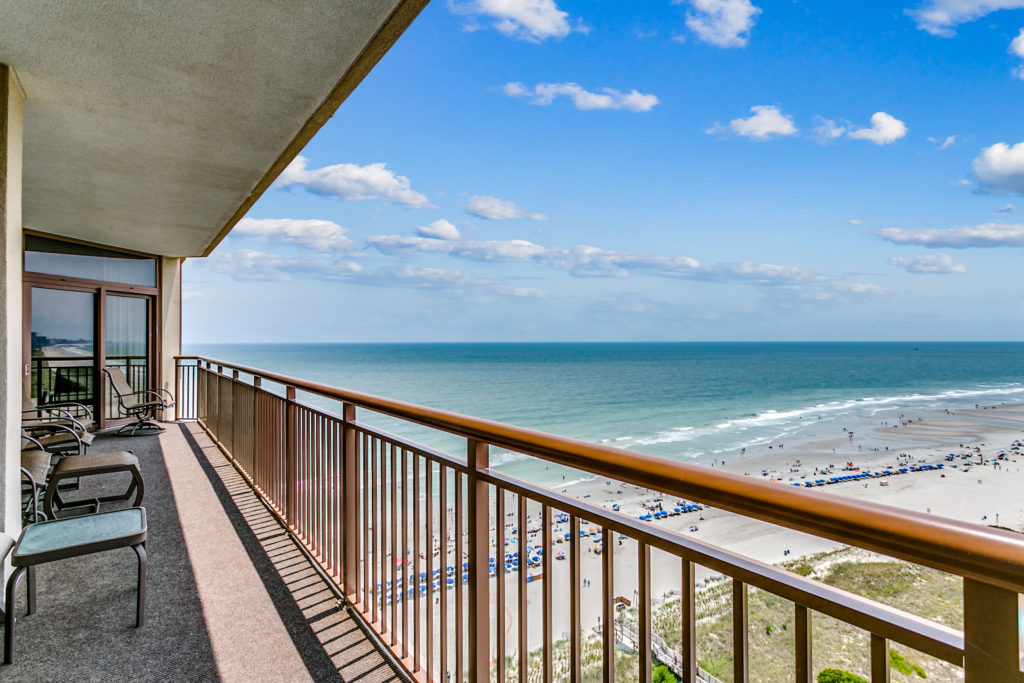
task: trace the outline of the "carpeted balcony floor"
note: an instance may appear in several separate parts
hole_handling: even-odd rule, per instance
[[[148,518],[148,568],[146,626],[134,629],[136,557],[128,548],[42,565],[38,570],[38,611],[26,617],[24,579],[19,590],[14,664],[0,667],[0,679],[11,681],[357,681],[370,682],[404,680],[345,611],[278,522],[258,500],[241,477],[195,423],[167,424],[164,434],[133,438],[99,435],[90,452],[130,450],[139,457],[146,488],[143,502]],[[125,489],[128,480],[110,475],[85,479],[81,490],[66,495],[70,499]]]

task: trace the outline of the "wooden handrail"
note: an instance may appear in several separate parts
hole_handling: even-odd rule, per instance
[[[877,552],[1024,594],[1024,535],[884,505],[777,484],[655,456],[568,438],[507,424],[333,387],[325,384],[199,356],[177,356],[177,360],[194,360],[235,370],[296,389],[475,440],[623,482],[698,501],[739,514]]]

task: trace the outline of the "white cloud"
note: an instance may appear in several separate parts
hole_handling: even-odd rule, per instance
[[[686,16],[686,26],[703,41],[722,47],[742,47],[747,44],[749,31],[753,28],[757,16],[762,10],[754,5],[748,0],[673,0],[673,4],[689,4],[692,9]]]
[[[383,235],[368,237],[366,243],[384,254],[402,256],[417,252],[439,254],[475,261],[532,262],[565,271],[576,277],[597,278],[624,278],[635,272],[666,278],[692,280],[717,283],[741,283],[774,286],[812,285],[818,287],[829,287],[840,284],[834,279],[803,268],[750,262],[729,262],[707,265],[689,257],[637,253],[609,250],[589,245],[577,245],[570,248],[547,247],[524,240],[486,241],[461,240],[451,241],[399,235]]]
[[[892,265],[903,267],[907,272],[917,274],[960,274],[968,272],[966,267],[947,254],[934,254],[925,256],[907,257],[894,257],[887,260]]]
[[[1006,203],[995,211],[998,213],[1003,214],[1011,214],[1015,212],[1015,205],[1010,203]]]
[[[481,195],[475,195],[470,198],[465,210],[472,215],[489,220],[503,220],[522,219],[543,221],[549,218],[543,213],[530,213],[511,201],[499,199],[493,196]]]
[[[859,226],[863,225],[863,221],[858,219],[848,219],[846,222],[851,225]]]
[[[345,163],[312,170],[307,169],[308,159],[299,155],[282,173],[273,184],[277,187],[300,186],[315,194],[335,196],[351,201],[380,200],[392,202],[410,208],[435,208],[425,196],[411,189],[409,179],[386,168],[386,163],[376,163],[363,166]]]
[[[212,299],[212,297],[209,293],[191,290],[186,290],[181,292],[181,297],[183,301],[203,301]]]
[[[507,36],[536,43],[551,38],[563,38],[572,31],[567,12],[560,10],[554,0],[449,0],[448,5],[452,12],[469,17],[474,20],[463,27],[471,32],[481,27],[475,22],[475,17],[486,17],[491,20],[493,28]],[[590,31],[581,22],[577,22],[577,30],[584,33]]]
[[[1002,194],[1011,193],[1024,194],[1024,141],[1011,146],[1001,142],[983,149],[981,154],[973,162],[973,175],[978,182],[980,191],[992,194]]]
[[[444,219],[439,219],[426,226],[420,226],[415,229],[420,236],[445,240],[458,240],[461,236],[457,228],[450,222]]]
[[[974,226],[959,226],[946,229],[905,229],[892,227],[879,230],[878,234],[884,239],[895,244],[911,244],[933,248],[988,248],[1024,246],[1024,224],[1007,224],[987,223]]]
[[[956,25],[972,21],[998,10],[1024,8],[1024,0],[927,0],[922,6],[916,9],[905,10],[907,14],[913,18],[919,28],[935,36],[948,37],[955,35]]]
[[[601,88],[599,92],[588,91],[578,84],[569,82],[563,83],[539,83],[531,89],[522,83],[509,81],[502,89],[505,94],[512,97],[531,97],[531,104],[545,106],[550,105],[559,96],[569,97],[578,110],[623,110],[635,112],[648,112],[661,102],[654,94],[643,94],[634,89],[627,93],[610,88]]]
[[[816,115],[815,119],[818,124],[812,131],[812,136],[821,144],[840,138],[847,130],[845,126],[838,125],[835,121]]]
[[[1019,33],[1011,42],[1009,49],[1010,53],[1024,60],[1024,28],[1021,28]],[[1020,66],[1014,70],[1014,75],[1023,80],[1024,80],[1024,65]]]
[[[282,256],[249,249],[241,249],[236,251],[222,254],[215,253],[209,259],[209,263],[218,271],[226,274],[237,280],[248,281],[283,281],[292,279],[293,275],[299,274],[314,278],[331,280],[342,279],[352,274],[362,272],[362,266],[352,262],[327,259],[311,259],[307,257]]]
[[[231,234],[254,236],[299,244],[321,251],[341,251],[351,249],[355,244],[345,236],[347,231],[331,221],[321,220],[271,219],[259,219],[243,218],[234,227]]]
[[[552,261],[554,267],[565,270],[578,277],[627,277],[630,270],[645,270],[657,275],[678,277],[692,274],[700,268],[701,264],[693,258],[640,254],[610,250],[588,245],[577,245],[568,250],[558,249],[551,249],[548,254]]]
[[[471,260],[486,261],[525,261],[546,256],[550,253],[547,248],[525,240],[486,241],[464,240],[451,241],[419,237],[410,237],[395,235],[370,236],[366,240],[367,244],[386,254],[395,255],[417,252],[422,252],[446,254]]]
[[[958,136],[954,135],[950,135],[941,141],[937,138],[933,137],[929,137],[926,139],[930,142],[935,143],[939,145],[938,150],[944,150],[955,144],[958,140]]]
[[[521,298],[530,298],[545,299],[549,297],[549,293],[542,289],[536,288],[512,287],[514,288],[503,288],[498,292],[501,294]]]
[[[731,121],[727,127],[716,124],[705,132],[709,134],[719,134],[731,131],[733,133],[758,140],[767,140],[774,136],[788,136],[799,132],[794,124],[791,117],[783,114],[774,106],[759,105],[751,108],[753,115],[747,118],[738,118]]]
[[[906,135],[907,127],[905,123],[884,112],[877,112],[871,116],[871,127],[854,130],[848,133],[850,138],[867,140],[877,145],[889,144]]]

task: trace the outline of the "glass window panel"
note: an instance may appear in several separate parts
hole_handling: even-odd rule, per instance
[[[31,288],[31,397],[44,401],[73,401],[91,404],[94,399],[93,381],[94,377],[94,293],[40,288]]]
[[[152,287],[156,287],[156,259],[31,235],[27,235],[25,245],[25,271],[30,272]]]

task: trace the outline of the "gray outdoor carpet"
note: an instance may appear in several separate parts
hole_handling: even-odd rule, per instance
[[[283,529],[196,424],[168,424],[166,435],[129,438],[99,434],[90,452],[130,450],[138,456],[146,487],[143,503],[148,517],[148,567],[146,625],[134,629],[136,557],[128,548],[42,565],[37,570],[38,610],[26,617],[24,578],[18,591],[15,663],[0,667],[0,681],[243,681],[247,680],[372,682],[403,680],[345,611]],[[215,544],[245,549],[219,557],[190,558],[185,537],[201,538],[205,530],[186,520],[204,512],[202,506],[224,506],[209,513],[229,521],[221,526],[237,537],[209,539]],[[193,458],[192,471],[201,473],[205,495],[176,501],[165,458]],[[108,476],[85,478],[81,490],[67,493],[69,499],[125,490],[128,477]],[[255,577],[237,592],[256,591],[275,614],[239,609],[231,575]],[[204,586],[193,560],[216,567],[222,581],[213,588]],[[179,520],[179,506],[189,507]],[[126,504],[108,503],[103,510]],[[246,658],[254,650],[259,656]]]

